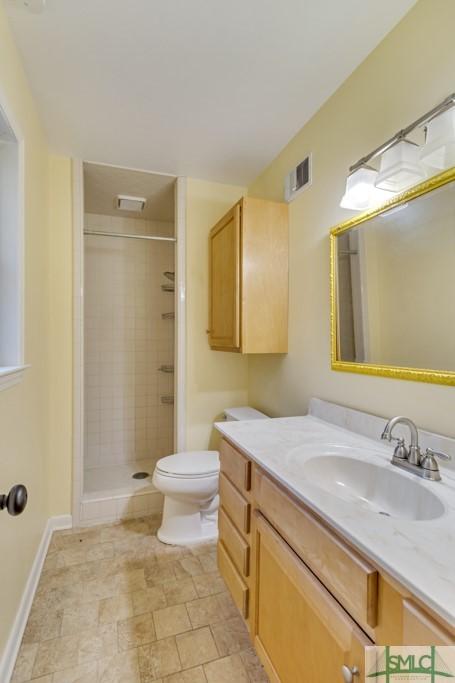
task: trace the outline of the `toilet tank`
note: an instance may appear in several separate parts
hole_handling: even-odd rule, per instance
[[[228,408],[224,410],[224,419],[227,421],[237,421],[248,420],[265,419],[269,419],[267,415],[251,407],[247,406]]]

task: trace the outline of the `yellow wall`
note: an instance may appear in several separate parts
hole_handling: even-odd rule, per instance
[[[21,383],[0,392],[0,492],[6,491],[15,483],[25,483],[29,491],[29,505],[21,517],[13,518],[5,512],[0,513],[1,560],[0,565],[1,606],[0,633],[0,652],[5,645],[48,514],[46,478],[46,456],[49,444],[48,431],[49,414],[48,405],[49,378],[48,345],[49,313],[48,282],[48,151],[39,120],[3,11],[0,7],[0,98],[22,130],[25,140],[25,351],[25,361],[31,365]]]
[[[274,415],[302,414],[307,410],[309,397],[316,396],[386,416],[405,414],[414,419],[420,426],[454,435],[455,388],[333,372],[330,368],[329,351],[329,229],[350,215],[339,207],[348,166],[402,127],[430,108],[454,90],[455,56],[453,45],[453,27],[455,23],[455,3],[451,0],[420,0],[410,12],[351,76],[250,187],[249,195],[282,200],[284,175],[309,152],[313,152],[313,185],[290,204],[290,295],[289,354],[285,357],[252,357],[249,361],[249,403]]]
[[[186,412],[187,449],[206,449],[210,443],[213,448],[217,441],[212,428],[213,421],[221,416],[223,409],[231,406],[247,404],[248,361],[246,357],[239,354],[211,351],[208,345],[206,330],[208,323],[208,235],[211,228],[245,192],[245,188],[197,180],[187,179],[187,221],[186,246],[187,268],[187,292],[186,313],[187,317],[186,386],[187,414]]]
[[[71,513],[72,453],[72,344],[73,325],[72,314],[72,250],[73,246],[72,223],[72,167],[70,158],[51,156],[50,160],[49,217],[50,233],[49,256],[50,298],[50,322],[49,337],[50,365],[49,394],[50,407],[49,422],[49,450],[47,468],[49,516]]]

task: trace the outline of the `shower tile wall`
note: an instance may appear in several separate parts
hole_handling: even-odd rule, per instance
[[[112,237],[86,236],[84,249],[85,267],[84,315],[85,327],[84,349],[85,381],[85,446],[84,469],[106,466],[151,458],[155,460],[173,451],[173,406],[160,403],[160,395],[173,395],[173,374],[164,374],[158,370],[161,365],[174,364],[174,321],[160,317],[174,310],[174,297],[172,293],[163,292],[160,285],[169,284],[162,272],[174,270],[174,244],[167,242],[150,242]],[[155,222],[90,214],[85,214],[85,228],[137,234],[173,235],[173,223]]]

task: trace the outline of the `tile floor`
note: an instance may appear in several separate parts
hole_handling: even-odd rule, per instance
[[[264,683],[268,680],[252,648],[247,631],[217,570],[214,544],[182,549],[161,544],[156,537],[157,518],[150,517],[87,529],[57,532],[53,536],[26,629],[11,683],[189,683]]]

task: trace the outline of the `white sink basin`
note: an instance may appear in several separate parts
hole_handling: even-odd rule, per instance
[[[445,508],[438,496],[420,483],[388,467],[382,467],[369,462],[339,455],[327,455],[310,458],[302,464],[303,472],[310,483],[343,500],[382,515],[403,519],[419,521],[436,519],[444,514]]]

